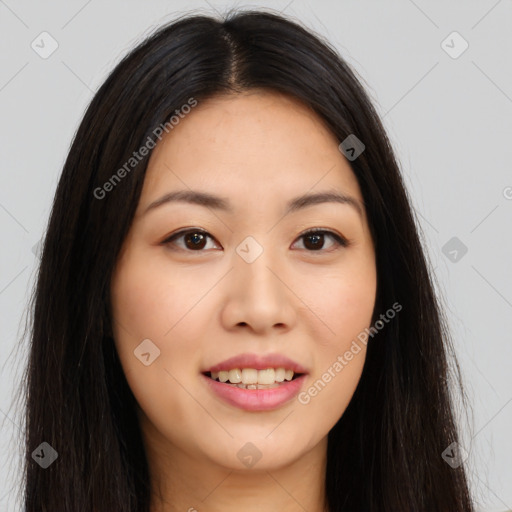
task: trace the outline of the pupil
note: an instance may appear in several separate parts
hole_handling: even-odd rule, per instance
[[[323,235],[319,234],[312,234],[314,235],[309,235],[305,238],[308,240],[313,240],[312,247],[314,249],[320,249],[323,244],[318,242],[321,242],[321,239]]]
[[[187,237],[187,241],[192,241],[192,247],[196,248],[200,247],[200,244],[205,241],[204,240],[205,237],[200,233],[193,233],[188,236]]]

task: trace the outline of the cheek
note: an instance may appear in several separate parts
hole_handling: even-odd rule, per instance
[[[314,431],[323,435],[331,430],[338,421],[342,417],[352,398],[360,379],[365,359],[366,349],[363,345],[349,362],[344,357],[345,351],[329,357],[322,369],[317,374],[312,375],[304,389],[297,397],[298,407],[303,409],[301,415],[305,423],[304,428]]]
[[[370,325],[375,305],[376,293],[376,273],[373,265],[365,265],[364,267],[348,266],[344,269],[327,273],[309,274],[307,281],[300,287],[298,295],[302,298],[308,309],[309,325],[315,327],[315,339],[317,345],[332,355],[336,351],[344,350],[358,334]]]
[[[205,330],[204,321],[211,317],[203,310],[204,304],[199,300],[214,283],[215,276],[210,275],[209,279],[199,280],[198,286],[191,286],[190,278],[186,278],[187,274],[174,268],[170,270],[166,265],[149,265],[150,259],[145,253],[133,250],[130,254],[126,254],[113,277],[111,292],[114,340],[125,375],[132,390],[141,405],[153,402],[156,395],[160,396],[164,388],[179,394],[180,390],[173,376],[181,382],[190,377],[190,366],[194,365],[197,358],[198,341],[201,332]],[[144,341],[151,351],[159,355],[146,367],[136,355],[144,339],[152,342]]]
[[[173,411],[172,415],[173,421],[183,421],[182,412],[174,403],[181,391],[173,376],[182,381],[172,364],[173,359],[188,360],[190,354],[180,352],[187,344],[174,344],[172,355],[169,350],[174,330],[165,336],[174,323],[172,312],[179,308],[174,303],[174,293],[168,289],[163,295],[161,282],[146,270],[126,266],[112,288],[112,306],[115,319],[114,329],[114,343],[128,384],[139,406],[144,414],[163,421],[165,425],[169,420],[167,411]],[[143,354],[149,352],[150,364],[146,366],[143,361]],[[141,350],[142,345],[147,348]]]
[[[303,288],[301,296],[315,314],[310,316],[310,325],[317,325],[315,332],[311,333],[315,340],[315,373],[310,375],[304,391],[298,398],[299,404],[304,407],[305,417],[315,419],[323,425],[324,430],[329,430],[343,414],[351,399],[359,381],[366,357],[366,344],[361,341],[361,334],[370,327],[376,299],[376,273],[373,264],[358,268],[352,267],[318,279],[310,279],[308,283],[316,283]]]
[[[147,338],[158,340],[163,343],[172,336],[174,332],[198,300],[198,289],[191,286],[189,280],[185,279],[186,272],[180,272],[177,268],[170,269],[165,266],[149,265],[149,259],[141,254],[125,258],[117,273],[112,285],[112,311],[114,322],[119,324],[120,335],[123,336],[123,331],[133,337],[141,340]],[[207,286],[203,283],[200,288]]]
[[[332,301],[329,306],[329,315],[339,344],[355,337],[370,324],[375,304],[376,292],[376,286],[372,279],[366,281],[360,280],[356,282],[351,281],[349,282],[345,281],[335,290],[331,292]]]

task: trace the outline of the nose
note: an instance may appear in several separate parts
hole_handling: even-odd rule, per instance
[[[286,272],[282,263],[277,262],[269,250],[265,250],[254,262],[248,263],[236,254],[234,256],[234,268],[229,274],[225,301],[221,316],[224,327],[228,330],[249,329],[258,334],[268,335],[275,331],[284,332],[292,328],[297,320],[297,305],[301,303],[300,299],[293,293],[293,285],[291,281],[290,272]]]

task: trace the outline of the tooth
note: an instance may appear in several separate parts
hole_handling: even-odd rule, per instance
[[[283,382],[285,378],[285,369],[283,368],[277,368],[275,371],[275,381],[278,382]]]
[[[217,372],[211,372],[211,378],[214,380],[218,379],[221,383],[231,383],[247,389],[264,389],[262,388],[248,388],[247,385],[261,385],[266,386],[293,380],[294,371],[280,367],[276,369],[272,368],[268,368],[263,370],[259,370],[251,368],[224,370]]]
[[[257,380],[258,384],[273,384],[275,381],[275,371],[272,367],[267,369],[258,371],[258,376]]]
[[[279,383],[275,383],[269,384],[248,384],[248,385],[241,383],[236,384],[228,383],[228,384],[238,388],[243,389],[250,390],[271,389],[275,388],[279,386]]]
[[[285,380],[290,381],[292,380],[294,373],[292,370],[286,370],[285,373]]]
[[[241,370],[237,368],[238,369],[233,369],[229,371],[229,381],[232,383],[241,383],[242,381],[242,374]]]
[[[257,388],[260,389],[271,389],[275,388],[279,386],[280,385],[275,382],[269,385],[262,385],[258,384]]]
[[[245,368],[243,369],[242,370],[242,383],[245,384],[256,384],[258,381],[258,370],[254,369],[251,369]]]

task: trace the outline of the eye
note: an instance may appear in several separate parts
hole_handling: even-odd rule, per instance
[[[172,244],[176,245],[181,249],[196,252],[200,252],[207,247],[208,239],[214,240],[212,236],[207,232],[201,229],[187,229],[174,234],[161,243],[165,245]],[[299,240],[304,240],[303,244],[305,249],[309,252],[318,252],[324,250],[326,236],[332,240],[331,246],[345,247],[349,247],[349,241],[343,237],[331,231],[322,229],[314,229],[306,232],[299,236]],[[184,245],[175,242],[183,239]],[[337,249],[329,249],[330,252]]]
[[[298,240],[304,239],[303,244],[308,251],[312,252],[324,250],[324,241],[326,236],[331,238],[335,242],[331,245],[337,246],[348,247],[349,243],[347,240],[336,233],[328,230],[318,229],[314,229],[306,232],[301,235]],[[332,249],[327,252],[330,252],[337,249]]]
[[[174,234],[162,242],[165,245],[170,244],[174,244],[181,248],[180,249],[193,251],[197,252],[201,252],[202,248],[203,250],[207,244],[207,239],[214,239],[206,231],[199,229],[187,229]],[[180,239],[184,239],[185,246],[175,243],[175,241]]]

